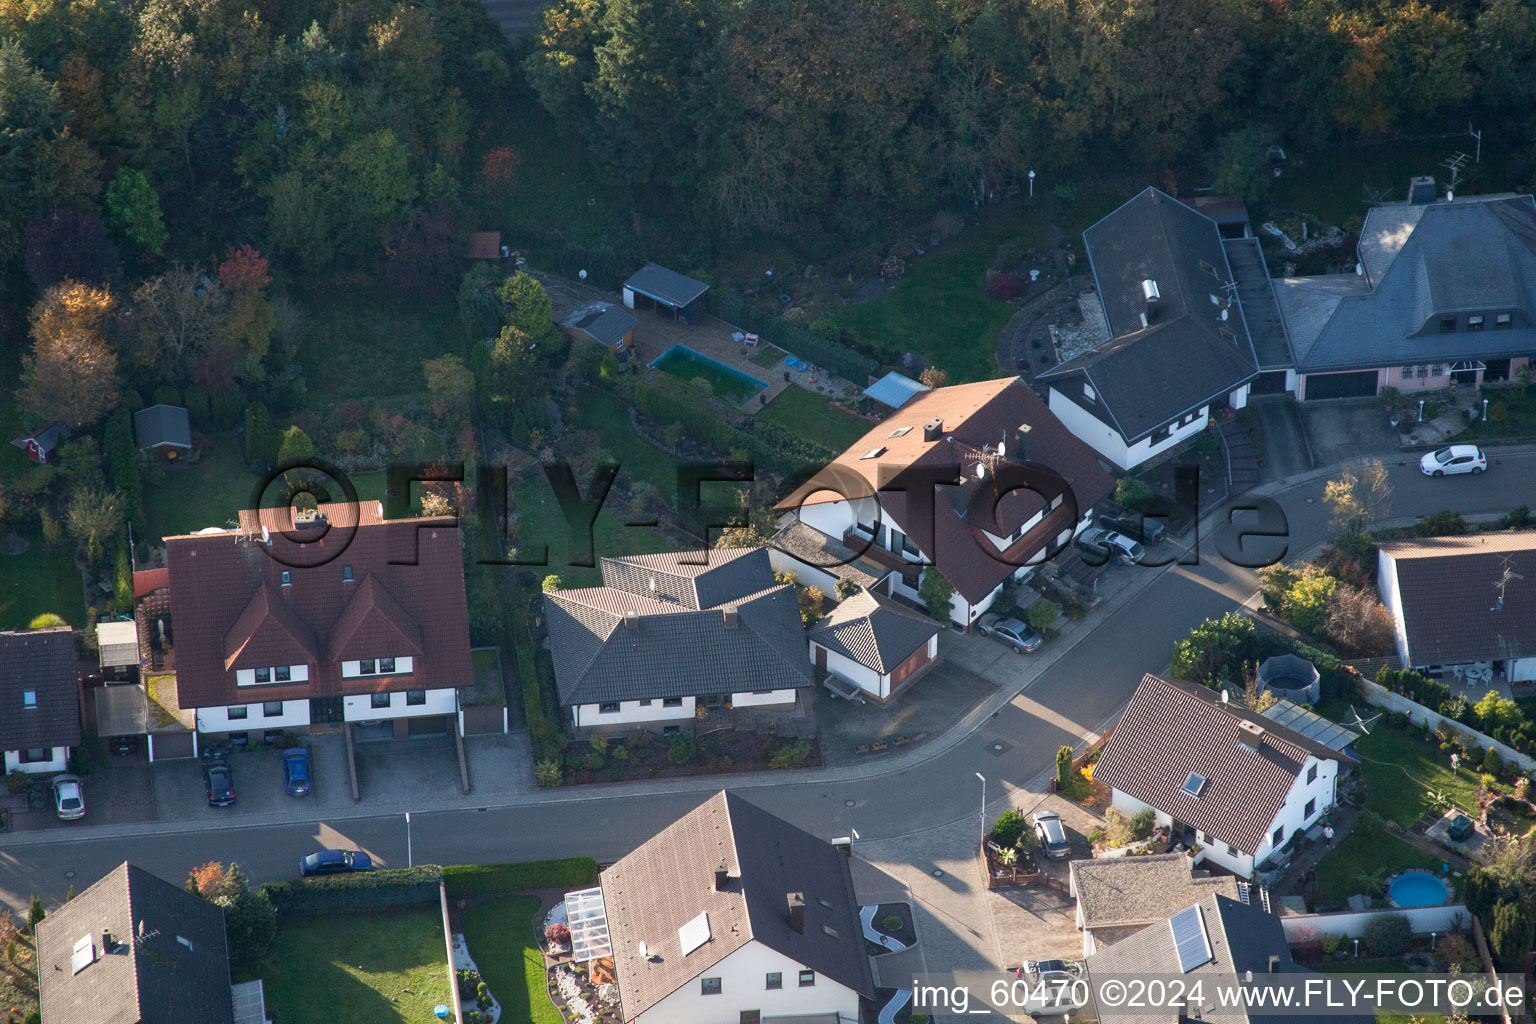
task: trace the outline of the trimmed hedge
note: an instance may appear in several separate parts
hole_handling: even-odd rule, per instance
[[[596,861],[590,857],[571,857],[566,858],[516,863],[481,865],[459,865],[443,867],[442,874],[448,895],[455,898],[542,889],[587,887],[596,884],[598,873]]]
[[[438,901],[438,885],[444,879],[445,871],[435,864],[403,869],[388,869],[326,877],[303,878],[291,881],[265,883],[259,888],[279,911],[340,910],[380,909],[399,905]]]

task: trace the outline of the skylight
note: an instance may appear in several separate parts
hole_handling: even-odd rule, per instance
[[[1212,952],[1198,903],[1170,917],[1169,923],[1178,956],[1181,972],[1187,973],[1212,960]]]
[[[678,933],[682,956],[687,955],[709,941],[711,934],[707,911],[679,927]]]
[[[89,933],[74,944],[71,960],[72,974],[78,974],[93,962],[95,958],[95,951],[93,935]]]
[[[869,450],[860,456],[861,460],[877,458],[887,450],[883,445]]]
[[[1207,782],[1205,778],[1195,773],[1191,772],[1182,788],[1184,792],[1192,796],[1198,797],[1202,791]]]
[[[902,437],[909,433],[913,428],[910,426],[904,426],[898,428],[891,432],[890,437]]]

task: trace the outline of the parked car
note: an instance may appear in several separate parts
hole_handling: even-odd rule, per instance
[[[308,855],[301,860],[301,873],[305,876],[325,875],[369,871],[373,870],[373,863],[370,856],[366,852],[335,849],[329,849]]]
[[[1138,541],[1150,546],[1160,543],[1166,535],[1166,526],[1160,518],[1155,517],[1149,518],[1141,514],[1132,512],[1112,504],[1107,504],[1098,513],[1098,522],[1103,528],[1120,533],[1133,540]]]
[[[1101,565],[1111,560],[1132,563],[1141,561],[1145,554],[1145,549],[1139,542],[1112,530],[1092,528],[1084,531],[1075,538],[1074,543],[1090,565]]]
[[[291,796],[305,796],[312,792],[312,765],[310,752],[307,748],[297,747],[284,750],[282,757],[283,762],[285,791]]]
[[[226,756],[204,756],[203,771],[208,802],[211,806],[224,807],[233,805],[237,801],[230,768]]]
[[[110,737],[109,742],[109,748],[112,755],[124,756],[131,755],[137,752],[139,745],[139,737],[130,735]]]
[[[1031,627],[1017,619],[1008,618],[996,613],[988,613],[978,620],[977,629],[982,636],[988,636],[1012,647],[1015,653],[1034,653],[1043,645],[1043,637]]]
[[[1045,856],[1050,859],[1065,859],[1070,857],[1071,847],[1059,814],[1054,811],[1043,811],[1035,813],[1032,817],[1034,828]]]
[[[78,776],[71,774],[61,774],[53,777],[51,784],[58,816],[61,820],[73,820],[81,818],[85,815],[82,785]]]
[[[1424,455],[1420,464],[1422,473],[1435,477],[1464,473],[1481,474],[1487,467],[1486,455],[1480,447],[1473,445],[1452,445]]]

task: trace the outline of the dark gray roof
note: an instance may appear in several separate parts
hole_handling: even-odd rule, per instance
[[[857,553],[838,541],[794,518],[769,541],[771,546],[790,555],[809,566],[817,568],[840,579],[847,579],[862,587],[873,587],[888,576],[893,570]]]
[[[591,303],[580,306],[560,324],[564,327],[579,330],[600,343],[610,347],[619,343],[629,331],[638,325],[638,320],[623,308],[609,303]]]
[[[1313,372],[1520,356],[1536,350],[1536,203],[1531,196],[1476,196],[1430,203],[1385,205],[1368,212],[1357,251],[1364,274],[1282,279],[1275,287],[1298,370]],[[1440,332],[1439,317],[1477,312],[1487,317],[1485,330]],[[1511,328],[1494,329],[1494,314],[1512,313]]]
[[[550,646],[561,703],[567,705],[689,696],[705,693],[799,688],[815,684],[794,586],[774,584],[765,548],[718,552],[692,552],[603,560],[604,587],[556,591],[545,596]],[[710,568],[686,566],[685,559],[706,557],[719,562]],[[649,597],[649,580],[657,579],[657,597]],[[692,578],[678,574],[691,567],[702,570]],[[630,611],[638,617],[633,628],[625,623]]]
[[[0,633],[0,751],[15,751],[57,746],[77,746],[81,739],[78,689],[72,629],[65,627]],[[24,708],[24,691],[35,691],[36,707]]]
[[[10,444],[25,451],[28,441],[33,441],[46,452],[52,451],[61,439],[68,438],[71,434],[61,421],[54,421],[28,434],[23,435],[13,440]]]
[[[216,906],[126,862],[48,916],[38,927],[38,962],[43,1020],[90,1024],[233,1024],[233,1010],[223,910]],[[90,935],[95,959],[75,973],[71,961],[77,943]],[[104,950],[103,932],[110,932],[116,953]]]
[[[1258,363],[1238,293],[1229,302],[1227,287],[1236,281],[1215,221],[1154,188],[1146,189],[1084,232],[1085,245],[1112,337],[1094,349],[1037,375],[1043,381],[1081,375],[1091,383],[1111,422],[1127,442],[1136,441],[1167,422],[1235,390],[1258,373]],[[1142,327],[1141,316],[1147,310],[1141,282],[1155,280],[1160,296],[1149,326]],[[1226,321],[1220,319],[1222,304],[1228,304]]]
[[[191,436],[188,413],[185,408],[161,404],[147,407],[134,414],[134,430],[137,443],[141,449],[163,445],[191,448]]]
[[[1202,872],[1197,875],[1188,856],[1183,852],[1144,856],[1106,857],[1070,861],[1069,867],[1078,910],[1087,929],[1116,928],[1145,925],[1166,918],[1214,892],[1233,898],[1239,896],[1236,881],[1232,876],[1210,876]]]
[[[624,287],[680,308],[687,305],[704,294],[709,286],[652,262],[639,269],[624,282]]]
[[[1313,973],[1294,963],[1279,917],[1221,894],[1210,894],[1196,903],[1210,946],[1211,960],[1187,972],[1182,971],[1172,932],[1166,921],[1154,924],[1088,957],[1086,964],[1091,979],[1098,984],[1110,978],[1155,975],[1191,978],[1232,978],[1253,970],[1256,984],[1261,984],[1271,956],[1278,958],[1277,972],[1288,975]],[[1138,1014],[1115,1011],[1103,1019],[1121,1024],[1171,1024],[1182,1019],[1178,1012]],[[1220,1011],[1220,1020],[1252,1024],[1278,1024],[1295,1018],[1235,1008]],[[1328,1018],[1351,1024],[1371,1024],[1374,1014],[1333,1013]],[[1206,996],[1207,1006],[1216,1003],[1215,996]]]
[[[1536,532],[1527,531],[1382,543],[1379,551],[1393,562],[1401,602],[1399,619],[1407,641],[1408,664],[1420,666],[1463,663],[1475,661],[1536,657]],[[1503,578],[1506,566],[1515,576],[1503,587],[1503,610],[1497,610],[1496,582]]]
[[[1292,366],[1291,354],[1266,263],[1258,238],[1247,237],[1239,239],[1224,239],[1222,244],[1235,277],[1238,299],[1261,370],[1280,369]]]
[[[873,980],[861,936],[856,898],[846,858],[834,846],[723,790],[603,872],[600,879],[613,947],[625,953],[615,958],[624,1020],[633,1019],[753,940],[829,979],[872,998]],[[708,916],[708,940],[685,954],[678,929],[703,914]],[[804,894],[804,923],[799,934],[788,926],[788,894]],[[729,876],[723,891],[716,888],[715,870],[724,863]],[[641,941],[648,947],[648,960],[632,954]]]
[[[841,654],[880,674],[888,673],[922,647],[944,627],[937,621],[904,608],[892,600],[864,589],[841,603],[808,631],[808,639],[835,653]]]

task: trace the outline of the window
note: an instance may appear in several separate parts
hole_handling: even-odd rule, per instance
[[[833,904],[824,898],[818,898],[818,903],[823,907],[827,909],[833,909]]]
[[[1062,506],[1064,502],[1064,494],[1057,494],[1052,500],[1049,507],[1052,511]]]
[[[1158,444],[1168,440],[1171,435],[1171,428],[1167,424],[1153,431],[1150,439],[1152,444]]]
[[[599,704],[599,712],[604,714],[613,713],[618,713],[620,709],[620,702],[604,702]]]
[[[1306,781],[1309,786],[1312,783],[1317,779],[1318,769],[1316,763],[1309,768]]]
[[[663,735],[675,735],[680,733],[680,726],[674,725],[668,725],[663,727]]]
[[[1424,365],[1418,365],[1416,368],[1416,377],[1421,379],[1428,376],[1428,367]]]
[[[838,939],[839,937],[838,932],[832,927],[827,925],[823,925],[822,929],[825,934],[834,939]]]
[[[353,567],[350,565],[344,565],[342,571],[342,576],[343,582],[354,582],[354,576]]]
[[[1271,838],[1273,847],[1278,848],[1281,846],[1284,838],[1284,827],[1282,826],[1274,831]]]
[[[393,674],[395,671],[395,658],[382,658],[378,660],[379,672],[382,674]]]
[[[265,667],[254,669],[254,681],[259,684],[272,682],[272,669]]]
[[[424,690],[410,690],[406,691],[406,706],[422,706],[426,704],[426,691]]]
[[[38,763],[51,760],[51,752],[46,748],[36,748],[27,750],[21,752],[21,763]]]
[[[358,671],[360,675],[367,675],[376,674],[377,668],[376,660],[371,659],[358,661]]]
[[[1195,773],[1190,773],[1181,790],[1191,796],[1198,797],[1206,784],[1207,780],[1203,777]]]
[[[1439,325],[1439,329],[1440,333],[1452,333],[1456,331],[1457,327],[1457,319],[1454,317],[1441,317]]]
[[[776,691],[770,690],[759,690],[751,692],[753,696],[766,696],[771,695]]]
[[[1444,376],[1445,370],[1444,364],[1436,364],[1432,367],[1431,376],[1436,377]]]
[[[663,708],[676,708],[682,706],[682,698],[678,697],[672,698],[664,698],[662,704]]]
[[[1083,384],[1083,394],[1085,398],[1091,401],[1096,400],[1097,396],[1095,390],[1091,384],[1085,381]]]
[[[28,689],[23,691],[23,705],[24,709],[36,709],[37,705],[37,693],[35,689]]]
[[[722,991],[721,978],[717,977],[705,977],[701,979],[701,995],[719,995]]]
[[[798,975],[798,981],[799,987],[811,987],[815,985],[816,975],[813,970],[801,970]]]
[[[782,973],[778,972],[770,972],[766,974],[766,982],[765,987],[769,990],[776,990],[782,988]]]
[[[281,573],[281,585],[284,587],[291,586],[291,572],[287,570],[283,570]]]
[[[277,666],[274,670],[274,677],[277,682],[287,682],[291,681],[291,666]]]
[[[904,436],[912,430],[912,427],[908,426],[904,426],[894,430],[887,436],[892,437],[900,437]]]
[[[1508,313],[1500,313],[1495,315],[1495,323],[1494,325],[1496,329],[1509,328],[1512,326],[1512,314]]]
[[[740,1010],[739,1024],[761,1024],[762,1019],[760,1010]]]
[[[263,703],[263,717],[279,717],[283,714],[284,704],[282,701],[269,701]]]
[[[375,693],[370,696],[371,707],[375,709],[388,708],[391,706],[391,693]]]
[[[1468,317],[1467,331],[1483,331],[1485,323],[1485,317],[1482,315],[1472,315]]]
[[[1214,276],[1216,275],[1216,271],[1213,265],[1208,260],[1201,259],[1199,263],[1201,270]]]
[[[1401,377],[1405,379],[1411,378],[1415,376],[1415,367],[1411,365],[1401,367]]]
[[[1310,818],[1313,814],[1315,810],[1315,799],[1307,801],[1304,807],[1304,819]]]
[[[1226,847],[1228,854],[1235,857],[1238,856],[1239,851],[1232,844],[1227,844]]]
[[[645,699],[637,702],[639,706],[644,707],[648,707],[652,705],[652,699]]]
[[[229,706],[226,708],[227,718],[231,720],[243,720],[248,718],[248,707],[243,704],[238,706]]]

